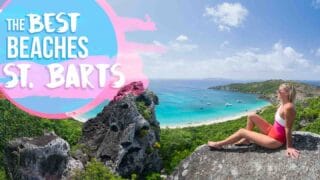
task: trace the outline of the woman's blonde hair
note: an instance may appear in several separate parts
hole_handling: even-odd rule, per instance
[[[288,100],[292,103],[294,103],[296,96],[296,90],[293,84],[291,83],[284,83],[280,85],[280,89],[281,88],[285,89],[288,94]]]

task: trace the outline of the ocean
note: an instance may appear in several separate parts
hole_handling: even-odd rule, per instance
[[[151,80],[148,89],[154,92],[159,98],[160,104],[156,108],[156,115],[161,127],[169,127],[186,126],[200,124],[233,118],[240,115],[244,115],[251,111],[257,110],[270,104],[269,102],[263,99],[259,99],[257,95],[234,92],[215,90],[208,89],[209,87],[234,83],[245,83],[250,81],[239,81],[223,79],[205,79],[203,80]],[[59,113],[71,111],[78,108],[93,100],[91,99],[68,99],[39,97],[28,97],[26,98],[16,99],[17,102],[26,106],[43,112],[54,113]],[[96,116],[109,102],[105,101],[94,109],[78,117],[73,117],[78,120],[84,122],[91,118]],[[302,81],[302,82],[318,86],[320,86],[320,81]]]
[[[225,85],[230,83],[239,82],[239,81],[212,79],[207,79],[205,80],[151,80],[148,89],[154,92],[159,98],[160,104],[156,108],[156,115],[161,127],[166,127],[187,126],[191,124],[205,123],[211,121],[224,119],[229,117],[233,117],[247,112],[259,109],[270,104],[268,101],[258,98],[257,95],[234,92],[207,89],[212,86]],[[107,103],[104,104],[85,114],[79,118],[83,121],[95,116],[96,114],[100,112]]]
[[[223,119],[236,116],[247,112],[259,109],[270,104],[267,100],[259,99],[257,95],[226,91],[208,89],[209,87],[233,83],[233,81],[223,80],[208,80],[159,80],[151,81],[150,90],[154,91],[159,97],[160,103],[156,110],[156,116],[162,127],[171,126],[183,126],[193,124],[204,123],[210,121]]]

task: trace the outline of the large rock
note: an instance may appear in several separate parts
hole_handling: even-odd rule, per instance
[[[151,171],[160,171],[162,168],[162,163],[159,154],[160,128],[155,116],[155,105],[158,104],[158,98],[152,92],[144,90],[141,83],[133,83],[121,89],[116,97],[108,105],[104,107],[103,111],[94,118],[87,121],[83,127],[83,135],[80,142],[85,146],[82,149],[83,153],[89,156],[89,158],[95,158],[100,161],[101,161],[113,171],[124,177],[128,177],[133,173],[140,174],[147,173]]]
[[[236,147],[232,145],[224,148],[223,150],[210,150],[207,145],[199,146],[194,153],[180,163],[173,173],[168,179],[176,180],[203,179],[277,179],[320,179],[320,136],[316,134],[304,132],[294,132],[294,145],[301,153],[299,159],[294,159],[286,157],[285,152],[285,147],[275,150],[271,150],[260,147],[256,145],[244,147]]]
[[[4,159],[6,166],[7,171],[11,179],[27,180],[62,179],[66,179],[73,175],[72,171],[76,169],[82,169],[83,167],[82,163],[73,159],[69,156],[69,152],[70,148],[68,143],[64,140],[53,133],[48,133],[40,137],[32,138],[19,138],[9,142],[5,149],[5,155]]]

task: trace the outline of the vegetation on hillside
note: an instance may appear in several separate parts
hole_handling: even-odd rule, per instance
[[[107,180],[105,179],[112,180],[124,180],[119,176],[117,176],[111,173],[111,172],[103,163],[98,161],[94,159],[93,159],[86,165],[85,170],[81,171],[77,171],[73,178],[71,179],[76,180]]]
[[[298,111],[297,116],[297,120],[301,123],[296,123],[295,125],[296,129],[300,129],[304,131],[307,131],[320,134],[320,97],[316,97],[308,100],[305,102],[298,105],[298,109],[301,111]],[[305,126],[302,125],[301,122],[304,121]]]
[[[259,97],[265,98],[269,100],[274,103],[276,103],[276,91],[282,83],[289,83],[293,84],[296,89],[297,93],[297,101],[302,101],[306,99],[307,98],[311,98],[316,96],[320,96],[320,87],[312,86],[312,85],[294,81],[274,80],[268,80],[266,81],[261,82],[241,83],[236,83],[222,86],[218,86],[210,87],[209,89],[223,90],[240,92],[244,93],[248,93],[257,94],[261,96]]]
[[[268,80],[266,81],[261,82],[241,83],[235,83],[223,86],[217,86],[208,88],[211,89],[222,89],[226,90],[237,91],[245,93],[266,94],[264,95],[271,94],[275,94],[276,91],[282,83],[291,83],[295,86],[298,87],[303,86],[305,90],[310,89],[313,87],[308,84],[306,84],[294,81],[274,80]]]

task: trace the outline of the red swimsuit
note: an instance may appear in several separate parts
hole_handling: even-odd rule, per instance
[[[285,143],[286,141],[285,124],[285,120],[280,116],[279,109],[278,109],[275,115],[275,120],[273,125],[270,129],[268,133],[268,137],[269,136],[277,140],[282,143]]]

